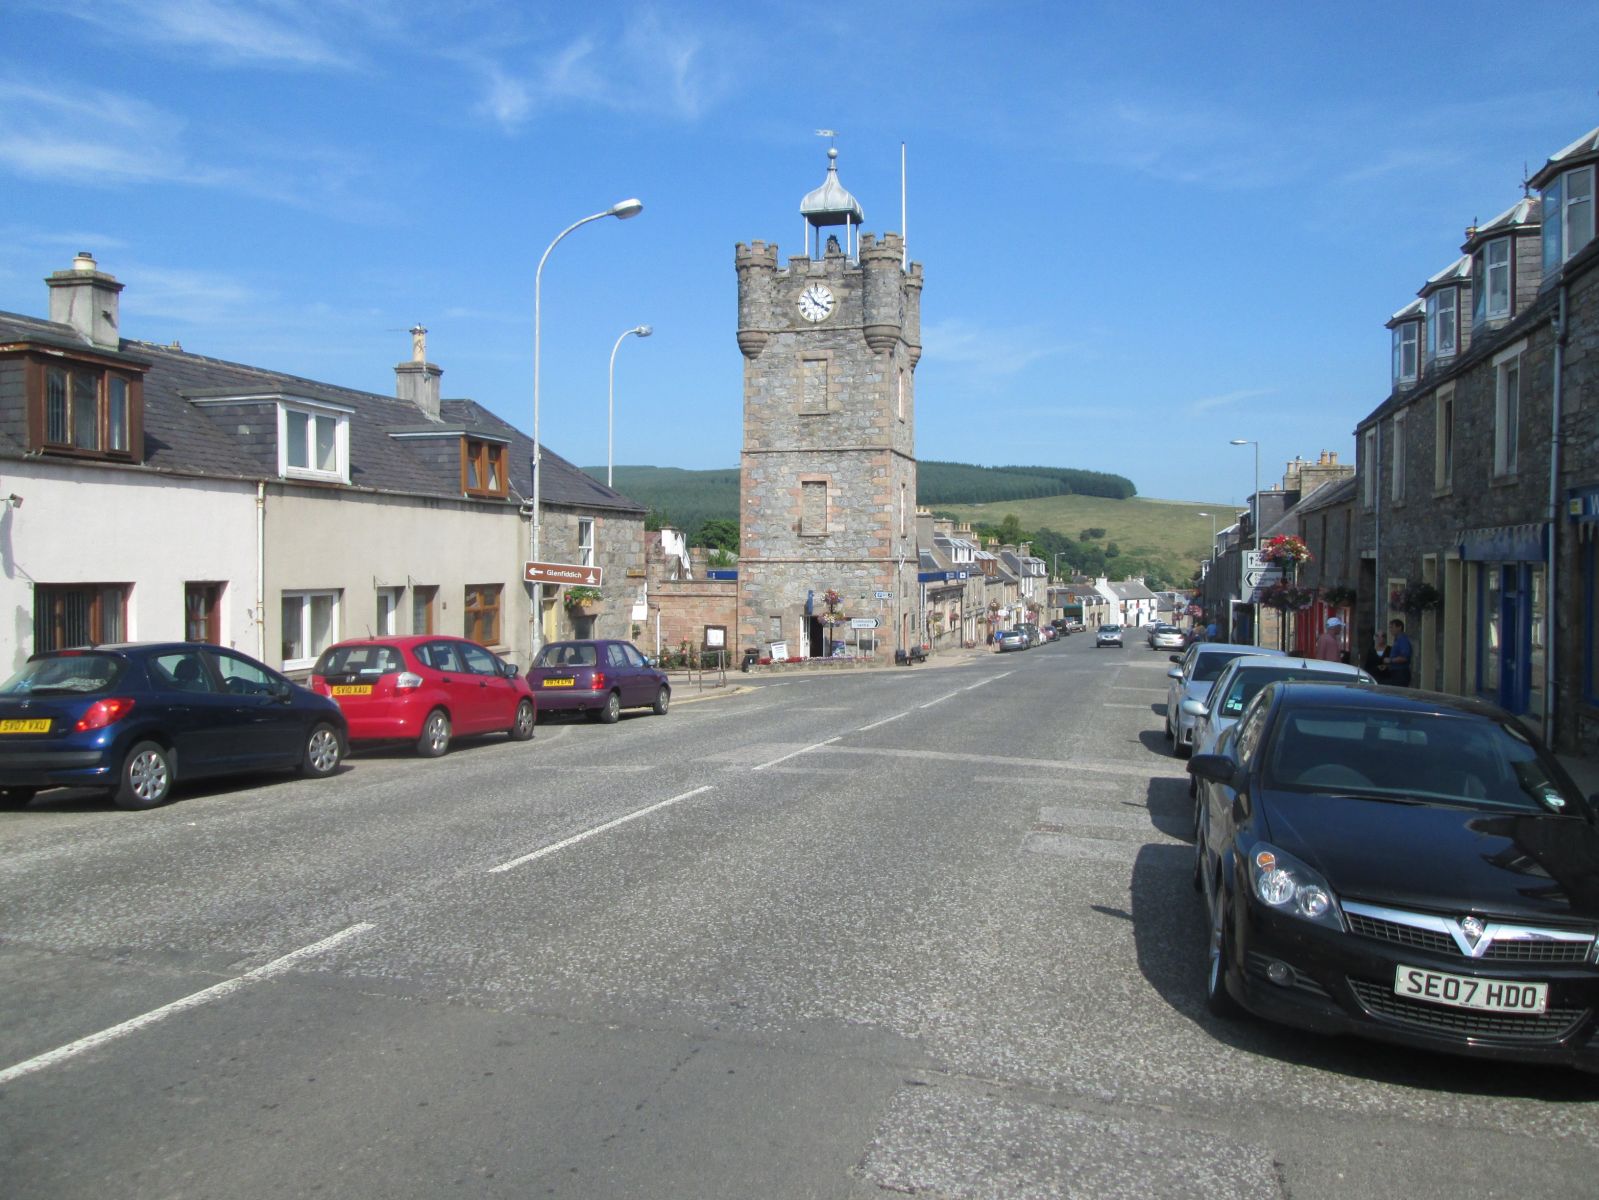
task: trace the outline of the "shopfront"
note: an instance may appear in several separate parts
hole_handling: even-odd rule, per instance
[[[1474,675],[1476,693],[1514,713],[1541,718],[1545,710],[1545,607],[1547,603],[1547,524],[1541,523],[1461,531],[1460,556],[1466,566],[1473,621],[1469,662]]]

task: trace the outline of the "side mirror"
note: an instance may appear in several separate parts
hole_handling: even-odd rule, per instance
[[[1180,705],[1181,712],[1188,716],[1201,719],[1206,718],[1210,715],[1210,710],[1204,702],[1194,699],[1184,699]]]
[[[1183,655],[1174,654],[1169,656],[1169,661],[1181,664]]]
[[[273,695],[276,700],[282,703],[288,703],[292,701],[294,693],[294,686],[289,680],[278,680],[273,689]]]
[[[519,673],[519,668],[517,664],[508,662],[503,664],[504,673],[507,678],[513,679],[517,677]]]
[[[1187,771],[1195,777],[1209,781],[1230,786],[1234,783],[1238,766],[1230,756],[1217,754],[1201,754],[1192,756],[1187,765]]]
[[[1179,680],[1183,679],[1183,674],[1180,668],[1174,668],[1168,670],[1166,674],[1169,679]]]

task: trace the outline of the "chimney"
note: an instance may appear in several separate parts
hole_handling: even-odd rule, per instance
[[[395,366],[397,397],[415,404],[430,421],[439,422],[441,409],[440,388],[441,368],[426,361],[426,329],[418,323],[409,330],[412,337],[412,359]]]
[[[79,252],[69,270],[53,272],[45,281],[50,289],[50,318],[52,322],[68,325],[95,347],[114,350],[120,347],[119,316],[119,294],[124,286],[112,276],[99,272],[94,258],[87,252]]]

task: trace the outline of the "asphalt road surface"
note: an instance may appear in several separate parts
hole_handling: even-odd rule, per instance
[[[1161,736],[1167,659],[1134,638],[1124,650],[1098,650],[1081,634],[1056,645],[942,666],[787,677],[606,726],[555,719],[531,743],[465,742],[434,763],[397,751],[359,753],[332,781],[257,779],[182,789],[168,808],[132,815],[80,794],[0,818],[0,1197],[373,1197],[1221,1197],[1531,1197],[1592,1195],[1599,1140],[1599,1079],[1474,1062],[1209,1018],[1202,1005],[1203,923],[1193,891],[1186,777]]]

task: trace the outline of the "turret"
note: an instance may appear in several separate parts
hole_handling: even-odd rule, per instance
[[[749,246],[736,245],[735,262],[738,278],[738,320],[737,339],[741,352],[748,358],[754,358],[761,352],[774,326],[774,278],[777,270],[778,256],[777,245],[754,240]]]
[[[873,352],[884,353],[892,350],[900,338],[904,327],[905,317],[901,285],[904,279],[902,266],[903,244],[901,235],[886,232],[880,238],[864,234],[860,241],[860,257],[863,273],[863,335]]]

